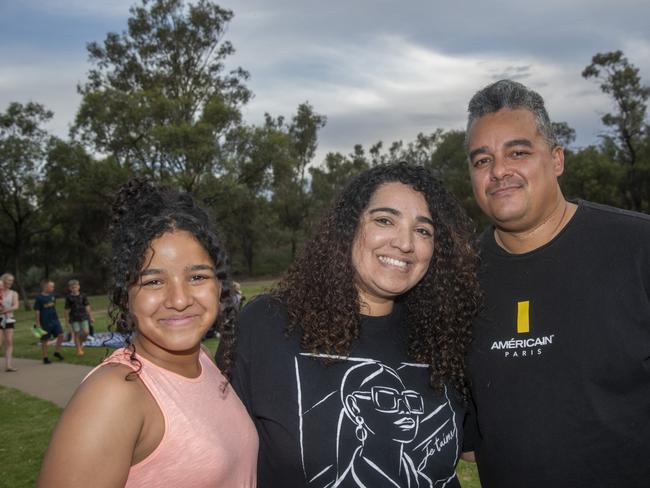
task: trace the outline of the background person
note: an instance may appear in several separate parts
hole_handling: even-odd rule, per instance
[[[41,293],[36,297],[34,305],[35,313],[35,330],[41,329],[46,333],[40,337],[43,360],[43,364],[51,364],[48,355],[48,344],[50,340],[55,338],[56,342],[54,356],[61,361],[65,358],[61,353],[61,345],[64,339],[63,330],[60,323],[56,309],[56,298],[54,294],[55,287],[54,282],[48,279],[43,279],[40,284],[41,288]]]
[[[14,282],[14,276],[9,273],[4,273],[0,278],[0,345],[4,345],[5,365],[5,372],[15,372],[18,370],[13,367],[12,361],[13,357],[13,338],[15,325],[16,321],[13,312],[19,308],[19,298],[17,292],[11,289]]]
[[[86,295],[80,292],[80,284],[78,280],[73,279],[68,282],[69,292],[65,297],[64,315],[66,326],[73,331],[76,352],[77,356],[84,356],[83,344],[89,333],[90,323],[94,322],[91,306]]]
[[[245,409],[209,356],[200,346],[205,331],[216,321],[220,302],[225,316],[224,327],[232,328],[236,315],[224,252],[205,212],[197,207],[190,196],[171,189],[136,180],[121,189],[113,207],[112,242],[113,246],[112,269],[115,282],[110,295],[111,318],[121,331],[132,333],[130,345],[117,351],[88,375],[66,408],[56,428],[46,454],[38,481],[38,487],[107,487],[122,486],[254,487],[258,436]],[[74,452],[74,469],[70,468],[70,452]]]
[[[517,82],[502,80],[477,92],[468,105],[467,144],[471,180],[477,203],[494,224],[481,237],[481,283],[486,295],[485,306],[476,323],[470,370],[481,438],[476,445],[478,466],[483,488],[515,488],[648,487],[650,476],[648,453],[650,446],[650,216],[583,201],[567,202],[557,181],[564,168],[564,151],[555,142],[552,126],[540,95]]]
[[[273,293],[253,300],[242,311],[232,383],[253,417],[260,436],[258,478],[260,487],[292,486],[362,486],[349,470],[364,470],[364,486],[413,486],[458,487],[455,470],[462,442],[462,425],[465,409],[463,397],[467,390],[463,359],[470,339],[470,326],[481,297],[475,275],[475,256],[468,242],[471,226],[460,206],[426,168],[402,163],[375,167],[355,177],[333,205]],[[379,364],[399,374],[399,381],[385,381],[385,390],[375,388],[375,402],[369,397],[374,373],[358,383],[356,394],[344,387],[346,375],[360,364]],[[423,402],[417,413],[410,412],[404,390],[410,390]],[[404,470],[408,459],[412,469]],[[393,454],[403,448],[403,456]]]

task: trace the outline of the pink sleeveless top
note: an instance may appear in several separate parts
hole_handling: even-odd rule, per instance
[[[130,468],[126,487],[222,487],[226,488],[255,487],[258,444],[257,432],[244,406],[230,386],[223,393],[221,388],[224,378],[216,366],[205,353],[200,352],[201,374],[196,378],[187,378],[162,368],[137,355],[142,365],[139,378],[148,389],[157,403],[164,417],[165,431],[160,444],[148,457]],[[130,354],[123,349],[118,349],[89,375],[104,364],[113,363],[123,364],[133,369],[138,368],[129,359]]]

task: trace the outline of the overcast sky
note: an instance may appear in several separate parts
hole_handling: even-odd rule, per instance
[[[243,111],[247,123],[261,123],[265,112],[289,117],[300,103],[308,100],[318,113],[328,116],[327,127],[320,133],[319,160],[328,151],[350,152],[357,142],[367,147],[378,141],[413,140],[418,132],[464,128],[467,103],[472,94],[486,84],[505,77],[514,78],[541,92],[553,121],[566,121],[576,129],[578,147],[595,143],[602,132],[601,115],[611,109],[610,100],[601,94],[595,81],[582,79],[581,72],[595,53],[620,49],[641,72],[644,82],[650,85],[650,3],[646,0],[550,0],[530,2],[519,0],[480,1],[394,0],[225,0],[216,3],[235,11],[227,36],[238,52],[229,60],[232,67],[241,66],[252,74],[248,85],[256,96]],[[80,102],[75,86],[84,80],[89,67],[85,45],[91,41],[103,41],[108,32],[123,32],[133,0],[0,0],[0,111],[4,111],[10,102],[38,101],[56,113],[49,130],[65,138]]]

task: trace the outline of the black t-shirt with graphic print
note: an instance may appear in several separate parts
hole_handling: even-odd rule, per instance
[[[403,309],[397,305],[389,316],[364,318],[360,335],[349,357],[332,361],[301,351],[297,336],[285,336],[286,310],[267,296],[261,296],[242,310],[238,337],[237,358],[232,378],[232,384],[254,420],[260,436],[257,485],[261,488],[292,487],[460,487],[454,471],[462,443],[462,427],[465,409],[456,392],[450,388],[437,392],[429,386],[428,367],[411,362],[405,354],[407,333]]]
[[[89,316],[86,307],[90,304],[85,294],[80,293],[76,295],[70,293],[65,296],[65,309],[70,311],[70,322],[78,322],[89,319]]]
[[[584,488],[606,487],[647,488],[650,484],[650,267],[650,216],[580,201],[576,214],[558,236],[544,246],[526,254],[510,255],[497,245],[490,229],[483,236],[480,280],[486,294],[485,307],[476,323],[473,350],[470,356],[470,369],[480,437],[476,445],[478,465],[483,488]]]

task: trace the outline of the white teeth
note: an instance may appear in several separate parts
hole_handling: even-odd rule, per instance
[[[397,266],[401,268],[406,268],[407,266],[407,262],[399,260],[385,256],[379,256],[379,260],[386,264]]]

